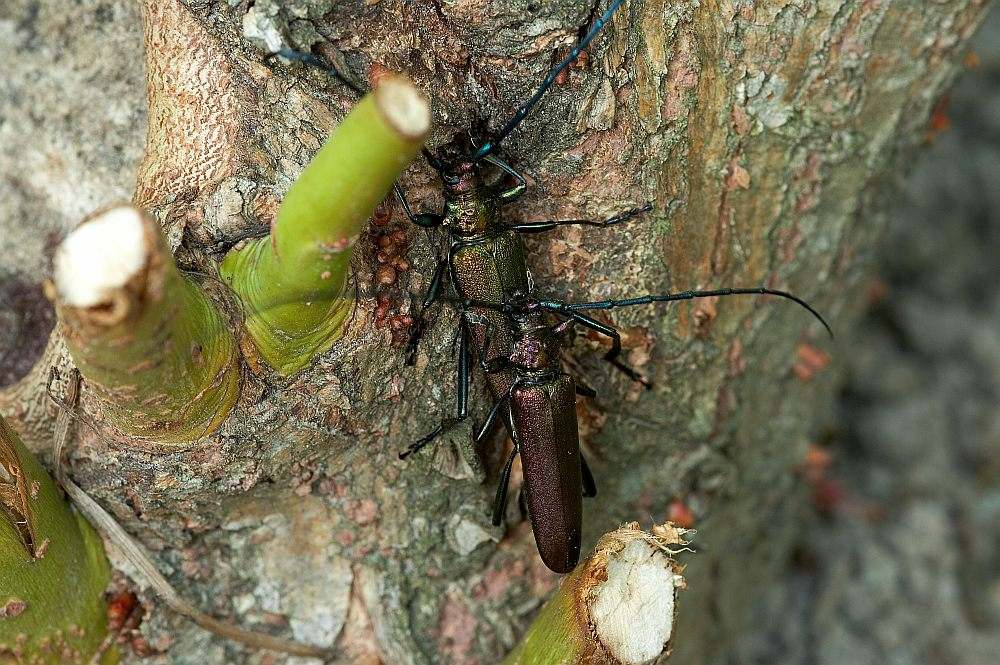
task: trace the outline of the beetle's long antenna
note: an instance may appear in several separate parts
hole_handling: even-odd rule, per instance
[[[711,290],[691,290],[674,293],[646,295],[627,299],[569,303],[562,301],[527,301],[523,304],[513,303],[498,303],[466,298],[438,298],[442,301],[455,303],[466,308],[473,307],[492,310],[510,314],[527,311],[533,302],[536,306],[556,314],[569,315],[574,312],[590,310],[605,310],[664,302],[671,302],[701,298],[740,295],[772,295],[793,301],[808,311],[824,326],[830,337],[834,337],[832,330],[824,318],[811,305],[801,298],[788,292],[764,287],[745,288],[741,287],[733,287]]]
[[[484,143],[472,157],[473,161],[478,161],[495,151],[499,145],[520,123],[540,100],[553,83],[560,73],[570,65],[598,34],[624,0],[614,0],[596,21],[593,27],[579,42],[565,58],[551,70],[535,93],[517,110],[493,141]]]
[[[793,301],[811,313],[815,318],[821,322],[832,339],[833,332],[823,317],[806,301],[795,295],[784,291],[761,287],[753,288],[726,288],[711,290],[691,290],[670,294],[654,294],[619,300],[610,300],[576,303],[568,303],[557,301],[540,301],[540,306],[550,311],[557,312],[569,312],[589,310],[604,310],[663,302],[669,302],[710,297],[741,295],[773,295]]]
[[[332,64],[328,63],[311,53],[299,51],[289,48],[285,48],[274,53],[291,61],[300,62],[321,70],[342,83],[360,98],[369,92],[364,86],[359,85],[342,73]],[[414,216],[402,186],[397,181],[393,188],[396,195],[401,204],[409,220],[414,221]],[[426,147],[422,147],[421,152],[431,167],[440,172],[446,168],[446,164],[435,156]]]
[[[370,91],[359,85],[342,73],[333,65],[322,60],[313,54],[288,48],[284,48],[274,53],[289,60],[301,62],[307,64],[323,71],[340,81],[360,98]]]

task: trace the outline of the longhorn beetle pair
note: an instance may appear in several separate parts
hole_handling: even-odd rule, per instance
[[[439,259],[416,320],[406,352],[406,365],[412,365],[426,322],[428,310],[436,301],[452,301],[459,310],[456,414],[404,450],[399,457],[406,458],[467,417],[473,349],[496,402],[475,437],[477,442],[484,440],[501,416],[515,445],[503,466],[493,508],[493,523],[499,526],[506,503],[507,487],[514,458],[521,454],[525,481],[524,494],[539,552],[546,565],[555,572],[568,573],[578,562],[582,527],[582,496],[597,493],[593,478],[580,453],[575,410],[575,394],[596,395],[559,370],[558,349],[560,337],[575,323],[611,338],[613,346],[604,359],[631,378],[651,386],[640,374],[620,361],[621,339],[616,329],[582,313],[586,310],[608,309],[714,296],[769,294],[791,299],[822,319],[806,302],[786,292],[764,288],[730,288],[581,303],[533,300],[522,234],[542,232],[566,225],[613,226],[653,209],[649,203],[601,221],[579,219],[505,223],[501,209],[521,197],[528,187],[525,178],[496,154],[500,145],[536,106],[559,75],[597,35],[624,0],[614,0],[569,54],[548,73],[541,85],[492,139],[466,145],[457,138],[435,154],[425,148],[423,155],[443,180],[444,209],[439,213],[413,213],[402,189],[397,184],[396,193],[409,220],[422,228],[445,228],[448,234],[448,255]],[[359,88],[313,55],[284,50],[281,55],[322,67],[360,93]],[[446,273],[457,297],[446,297],[442,289]],[[488,182],[489,169],[500,174],[499,182]],[[562,319],[559,324],[549,324],[547,315]],[[504,185],[504,177],[514,180],[512,185]]]

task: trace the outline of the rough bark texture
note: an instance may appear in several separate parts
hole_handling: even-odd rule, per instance
[[[539,293],[581,299],[725,284],[773,284],[809,297],[844,332],[857,320],[860,281],[885,220],[882,204],[985,9],[985,1],[842,0],[666,2],[627,2],[609,30],[507,145],[507,155],[534,178],[532,193],[510,214],[519,219],[601,216],[651,198],[657,205],[653,218],[609,231],[567,229],[531,240],[531,268]],[[349,335],[310,369],[286,381],[266,375],[253,378],[235,414],[216,436],[170,455],[98,438],[83,426],[72,462],[76,479],[158,555],[174,582],[210,611],[250,624],[286,627],[299,639],[343,646],[344,662],[493,663],[510,649],[557,578],[541,567],[528,528],[512,504],[507,530],[491,528],[488,514],[499,457],[499,440],[478,454],[467,445],[468,428],[405,465],[395,453],[453,409],[452,313],[442,311],[415,368],[405,368],[389,329],[377,326],[372,298],[360,302]],[[792,372],[818,346],[834,357],[849,350],[830,346],[801,312],[778,303],[733,299],[665,310],[636,310],[612,316],[629,330],[630,359],[656,380],[656,391],[645,394],[597,361],[589,340],[577,341],[572,367],[601,397],[581,407],[582,434],[602,495],[587,506],[585,548],[602,532],[632,518],[664,517],[673,498],[682,498],[698,520],[700,555],[691,559],[675,637],[675,663],[721,662],[729,655],[755,593],[780,569],[798,527],[799,465],[820,404],[829,402],[837,372]],[[242,35],[247,3],[148,1],[142,3],[150,82],[147,151],[138,172],[135,200],[153,210],[188,268],[208,265],[202,248],[268,225],[283,192],[350,103],[344,88],[315,71],[263,64],[257,47]],[[128,191],[141,133],[139,13],[128,2],[16,2],[0,11],[0,51],[18,76],[6,80],[0,139],[0,257],[5,284],[30,293],[44,273],[41,238]],[[404,71],[433,96],[439,144],[480,118],[504,119],[552,63],[552,49],[572,42],[598,8],[583,2],[286,2],[281,12],[258,0],[255,23],[286,29],[296,47],[331,43],[362,76],[386,69]],[[154,611],[142,629],[165,663],[269,662],[213,639],[166,612]],[[433,260],[426,241],[394,212],[391,224],[407,230],[412,270],[374,289],[374,250],[358,252],[356,279],[362,292],[386,295],[401,312],[425,283]],[[45,451],[51,423],[42,367],[0,397],[0,407],[35,451]],[[411,199],[436,208],[435,184],[427,168],[416,168],[404,179]],[[3,330],[0,357],[19,343]],[[45,364],[61,357],[54,343]]]
[[[996,5],[972,45],[969,70],[935,114],[934,145],[922,156],[893,212],[890,228],[879,249],[878,275],[869,288],[871,308],[853,334],[857,351],[843,360],[848,372],[833,435],[825,446],[832,460],[816,487],[817,517],[802,534],[787,571],[762,597],[754,629],[742,643],[736,663],[766,665],[849,665],[915,664],[992,665],[1000,652],[1000,403],[1000,299],[995,287],[1000,268],[1000,190],[994,185],[1000,164],[1000,6]]]

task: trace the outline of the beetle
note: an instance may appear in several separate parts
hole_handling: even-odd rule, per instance
[[[582,498],[597,496],[596,482],[580,449],[576,415],[576,396],[596,397],[596,392],[561,370],[559,350],[566,333],[575,323],[617,340],[616,330],[582,312],[713,297],[744,295],[770,295],[788,299],[807,309],[833,336],[826,321],[811,305],[789,292],[763,287],[695,290],[623,299],[573,303],[556,300],[538,300],[525,293],[515,293],[511,301],[502,304],[470,300],[462,301],[466,324],[482,328],[485,348],[489,351],[498,331],[494,326],[494,319],[487,320],[470,312],[493,311],[503,316],[512,340],[509,354],[484,353],[478,364],[487,376],[506,375],[507,391],[495,396],[496,400],[475,436],[476,444],[487,438],[503,417],[514,444],[501,470],[492,510],[492,524],[499,527],[506,507],[509,482],[515,457],[521,456],[524,485],[523,495],[539,554],[547,567],[560,574],[572,571],[579,559],[582,531]],[[558,324],[549,324],[548,317],[562,319]]]
[[[467,144],[459,138],[446,145],[436,155],[425,149],[423,155],[442,180],[444,204],[442,212],[414,214],[402,189],[397,186],[396,194],[408,219],[424,229],[443,228],[449,232],[447,254],[439,259],[419,309],[406,351],[405,364],[414,365],[417,347],[425,329],[428,309],[443,297],[443,285],[446,274],[461,303],[485,302],[497,305],[507,302],[513,294],[527,294],[531,288],[522,234],[544,232],[568,225],[611,227],[652,210],[651,203],[630,209],[603,220],[571,219],[506,223],[502,214],[503,207],[517,201],[527,190],[527,179],[496,154],[501,144],[528,115],[565,69],[574,62],[608,22],[624,0],[613,0],[591,28],[559,63],[551,69],[535,92],[516,110],[500,131],[488,140]],[[442,433],[468,417],[468,396],[473,346],[482,361],[487,362],[507,352],[512,342],[511,331],[505,320],[496,310],[471,304],[459,308],[459,344],[455,416],[444,420],[433,430],[400,453],[403,459],[424,447]],[[613,347],[604,359],[633,379],[648,384],[642,376],[620,360],[621,344],[617,332],[612,329]],[[510,377],[503,372],[487,374],[493,395],[502,395],[510,390]],[[488,322],[495,333],[488,349],[482,328],[471,328],[464,322],[467,314]],[[488,182],[491,169],[513,180],[513,186]]]

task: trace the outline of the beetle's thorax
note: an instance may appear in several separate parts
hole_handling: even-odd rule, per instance
[[[464,237],[470,237],[486,235],[495,230],[498,224],[499,206],[489,186],[485,183],[479,167],[470,163],[457,164],[449,173],[443,174],[445,206],[445,224],[454,234]]]
[[[488,192],[480,189],[453,195],[446,195],[444,225],[448,227],[453,234],[466,238],[489,235],[495,232],[498,227],[499,208],[495,200],[491,199]]]
[[[546,325],[540,314],[531,314],[516,321],[517,335],[513,343],[510,358],[512,363],[531,372],[548,372],[556,365],[558,358],[559,341],[550,327]]]

